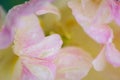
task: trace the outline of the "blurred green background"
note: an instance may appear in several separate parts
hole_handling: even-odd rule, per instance
[[[24,1],[29,1],[27,0],[0,0],[0,4],[5,10],[6,11],[7,11],[13,7],[15,5],[16,5],[26,2]]]

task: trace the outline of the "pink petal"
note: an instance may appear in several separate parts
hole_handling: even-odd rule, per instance
[[[17,22],[17,26],[20,27],[16,30],[14,43],[15,45],[14,44],[14,49],[15,53],[19,53],[21,49],[22,50],[24,48],[26,48],[30,46],[34,45],[38,43],[43,39],[45,38],[44,34],[41,28],[40,27],[39,21],[37,17],[34,15],[28,15],[20,18],[18,24]]]
[[[54,80],[56,67],[55,66],[51,61],[48,61],[37,59],[25,57],[21,57],[17,62],[16,66],[15,66],[13,78],[12,80]]]
[[[9,46],[13,40],[13,34],[9,29],[5,28],[4,27],[0,33],[0,49],[3,49]]]
[[[91,56],[88,55],[88,53],[84,52],[82,49],[74,47],[65,47],[67,48],[63,48],[59,53],[55,60],[55,63],[57,67],[57,73],[56,80],[80,80],[87,75],[92,66],[91,63],[92,59]]]
[[[39,15],[47,13],[50,13],[59,14],[59,12],[57,8],[49,3],[49,1],[52,1],[50,0],[31,0],[27,2],[26,2],[23,4],[16,6],[10,10],[7,16],[7,20],[6,25],[8,25],[9,28],[11,24],[12,25],[15,25],[10,28],[15,27],[16,23],[19,22],[19,18],[22,17],[27,16],[32,14],[37,15],[38,14]]]
[[[36,14],[39,15],[46,14],[47,13],[51,13],[56,14],[60,19],[60,13],[58,9],[53,5],[49,3],[46,3],[43,7],[39,8],[41,9],[37,11]]]
[[[20,51],[18,53],[18,55],[22,56],[26,56],[24,55],[28,56],[40,58],[48,58],[54,56],[55,56],[55,55],[61,47],[62,45],[62,41],[59,35],[55,34],[53,35],[52,35],[43,39],[44,40],[40,41],[37,43],[31,46],[26,46],[28,47],[18,50],[16,48],[16,51]],[[23,44],[27,44],[23,42],[22,44],[21,42],[21,46]]]
[[[120,1],[118,0],[107,0],[108,2],[109,7],[111,11],[111,15],[112,13],[114,20],[115,18],[116,23],[120,25]]]
[[[51,61],[44,60],[35,58],[25,57],[20,57],[18,61],[16,63],[18,64],[16,64],[14,69],[13,76],[12,80],[54,80],[56,72],[56,68],[53,62]]]
[[[27,57],[20,57],[20,59],[18,60],[14,70],[13,77],[13,79],[11,80],[54,80],[56,72],[55,73],[56,69],[56,68],[52,61],[48,61],[43,59],[44,60],[40,59]]]
[[[8,28],[4,28],[3,25],[5,21],[5,18],[6,14],[2,7],[0,5],[0,28],[3,28],[1,29],[0,29],[1,33],[0,31],[0,49],[2,49],[6,47],[8,47],[8,44],[9,46],[12,40],[12,37],[11,39],[12,35],[11,30],[10,32]]]
[[[46,61],[32,58],[25,58],[23,59],[22,57],[23,62],[22,60],[23,63],[30,72],[30,73],[36,77],[37,79],[38,80],[54,80],[55,76],[55,72],[56,68],[54,64],[50,61]]]
[[[112,42],[113,37],[113,33],[111,28],[107,25],[94,25],[96,26],[92,26],[84,28],[85,32],[93,39],[99,43],[106,44],[104,43]]]
[[[68,2],[68,4],[69,7],[72,11],[73,16],[74,16],[78,23],[82,26],[89,26],[91,21],[90,22],[90,18],[86,16],[85,15],[84,11],[86,10],[83,10],[81,5],[80,2],[76,1],[72,1]]]
[[[70,1],[68,4],[69,6],[72,10],[72,12],[77,21],[82,27],[87,34],[93,39],[97,42],[100,43],[104,44],[108,42],[111,42],[112,40],[113,35],[112,31],[109,27],[108,25],[103,25],[105,24],[109,22],[110,22],[111,18],[112,17],[107,15],[110,15],[105,13],[108,13],[103,11],[106,11],[103,6],[106,5],[104,4],[106,3],[101,1],[101,5],[97,6],[95,6],[95,3],[94,6],[92,6],[93,4],[91,0],[85,0],[83,1],[82,1],[84,4],[80,4],[82,3],[75,1]],[[97,10],[95,7],[98,7]],[[95,8],[95,12],[94,10],[93,8]],[[94,12],[89,11],[91,10]],[[88,3],[89,1],[90,3],[90,4]],[[89,5],[84,5],[87,4]],[[86,9],[87,6],[87,11]]]
[[[26,4],[23,4],[16,6],[9,11],[7,16],[6,18],[6,22],[4,26],[4,27],[8,29],[8,31],[9,31],[15,34],[15,30],[16,32],[17,28],[22,27],[24,26],[25,28],[27,25],[25,26],[25,22],[27,21],[23,22],[25,21],[21,21],[21,16],[22,18],[27,16],[27,17],[31,15],[35,15],[34,16],[37,14],[41,15],[42,14],[49,13],[53,13],[59,15],[59,11],[56,9],[58,8],[56,8],[49,3],[50,2],[52,1],[50,0],[29,0],[31,1],[24,3]],[[3,44],[8,45],[11,43],[12,43],[12,41],[8,39],[9,43],[8,44],[7,42]],[[5,35],[10,37],[11,40],[11,37],[13,41],[14,36],[12,36],[12,37],[8,34]],[[2,30],[0,38],[2,38],[4,35]],[[39,21],[35,21],[37,22],[35,23],[35,22],[33,19],[32,22],[33,20],[35,24],[38,24],[39,24]],[[43,34],[42,30],[38,29],[40,30],[42,34],[40,35],[44,35]],[[29,24],[31,21],[29,20],[27,20]],[[30,25],[32,26],[33,25],[34,27],[34,24]],[[8,46],[3,46],[6,47]]]
[[[30,72],[29,70],[23,65],[22,69],[21,78],[19,80],[40,80]],[[17,80],[18,80],[18,79]]]
[[[106,2],[107,1],[102,0],[96,1],[95,2],[92,0],[82,0],[80,1],[74,0],[70,1],[69,0],[68,6],[72,9],[72,13],[73,15],[76,19],[79,24],[83,27],[88,27],[94,24],[102,24],[109,23],[112,19],[112,15],[111,17],[110,11]]]
[[[109,63],[110,63],[115,67],[120,67],[120,52],[116,49],[115,45],[111,43],[110,45],[109,43],[106,47],[106,57]]]
[[[57,13],[57,11],[58,11],[56,7],[50,4],[49,2],[52,2],[49,0],[31,0],[27,2],[26,2],[23,4],[16,6],[9,11],[8,18],[15,18],[12,16],[17,16],[18,17],[27,15],[31,14],[34,14],[40,11],[41,13],[38,14],[47,13],[45,12],[52,13],[50,12],[57,14],[59,14],[59,12]]]
[[[105,49],[105,47],[103,47],[103,48],[96,58],[94,59],[92,63],[94,68],[95,68],[96,71],[101,71],[105,68],[106,64]]]

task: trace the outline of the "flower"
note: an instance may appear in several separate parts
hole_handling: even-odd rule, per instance
[[[47,17],[51,18],[52,17],[53,19],[53,16],[47,15],[48,16],[43,16],[43,23],[45,28],[44,28],[47,34],[51,33],[49,31],[53,29],[53,31],[58,33],[61,34],[64,40],[64,46],[70,46],[72,45],[80,47],[87,51],[94,57],[99,53],[100,56],[96,57],[93,62],[93,64],[94,68],[98,71],[106,71],[105,64],[106,66],[111,74],[111,77],[107,80],[112,79],[117,79],[119,80],[119,76],[115,74],[116,76],[114,77],[111,72],[118,72],[115,70],[113,71],[109,70],[112,67],[108,67],[108,63],[107,62],[111,63],[113,66],[116,62],[115,61],[112,56],[111,60],[115,63],[114,64],[112,63],[110,61],[107,57],[109,53],[108,53],[108,52],[110,48],[111,47],[113,51],[117,51],[119,44],[116,45],[115,40],[118,44],[119,38],[117,35],[119,34],[119,28],[116,28],[117,25],[114,24],[112,20],[113,20],[112,15],[107,2],[104,0],[100,0],[101,4],[102,5],[97,5],[98,6],[100,7],[100,12],[98,7],[87,7],[88,9],[86,10],[93,10],[93,14],[93,16],[89,18],[89,15],[87,11],[85,16],[85,14],[83,15],[81,14],[85,11],[78,12],[80,11],[80,5],[81,7],[80,1],[74,0],[67,0],[63,1],[58,1],[55,2],[56,6],[60,9],[62,17],[63,18],[59,21],[55,19],[51,20],[48,20]],[[91,71],[90,70],[89,76],[90,74],[91,73],[93,77],[93,75],[97,75],[97,77],[94,76],[95,79],[103,79],[105,78],[99,77],[99,74],[93,74],[94,73],[92,70],[92,74]],[[95,0],[83,0],[84,3],[84,1],[88,1],[88,4],[86,3],[88,5],[83,5],[85,6],[89,5],[90,2],[94,1],[98,2]],[[90,79],[94,79],[93,78],[89,78],[91,77],[90,75],[87,79],[88,76],[84,78],[88,80]],[[106,72],[104,72],[100,75],[106,75],[106,77],[108,76]],[[65,5],[61,5],[64,4],[66,4],[67,1],[68,3],[69,8]],[[73,16],[71,16],[71,13],[70,8],[72,11]],[[74,16],[78,23],[78,24],[76,22],[73,17]],[[96,6],[96,4],[95,2],[95,5],[93,4],[90,6]],[[44,24],[45,22],[49,23],[48,25]],[[96,13],[94,10],[98,10],[98,12]],[[117,47],[117,48],[114,47],[114,43]],[[92,17],[95,17],[95,20],[93,20],[94,18]],[[98,9],[93,9],[93,8],[97,8]],[[88,35],[89,36],[91,37],[88,38]],[[119,60],[115,60],[117,61],[119,62]],[[60,2],[63,3],[61,4],[60,4]],[[93,40],[89,39],[92,38]],[[112,53],[109,54],[112,54],[116,56]],[[78,25],[79,23],[81,25]],[[81,26],[82,28],[82,29],[80,28]],[[54,27],[52,26],[55,25]],[[86,35],[87,37],[85,37]],[[119,59],[118,57],[117,59]],[[99,3],[99,0],[98,1]],[[77,4],[74,4],[75,3]],[[76,6],[78,7],[75,7]],[[103,16],[100,16],[101,15]]]
[[[10,51],[5,54],[4,53],[6,50],[0,50],[1,55],[0,62],[1,68],[0,79],[9,80],[66,80],[91,80],[95,79],[100,80],[120,80],[119,73],[119,68],[114,68],[120,66],[120,60],[119,62],[120,57],[119,46],[119,37],[118,37],[120,29],[119,28],[119,23],[114,15],[119,15],[115,8],[111,0],[31,0],[23,4],[16,6],[9,11],[7,15],[5,23],[3,25],[0,35],[1,39],[0,44],[0,49],[8,48],[6,47],[10,46],[10,48],[6,49]],[[10,43],[14,43],[12,49],[11,49]],[[113,2],[117,5],[119,5],[118,1]],[[10,76],[5,77],[7,73]],[[114,10],[117,13],[113,14]],[[62,39],[63,41],[63,47],[62,44]]]

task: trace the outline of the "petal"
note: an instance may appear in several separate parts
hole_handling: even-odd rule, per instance
[[[106,55],[107,61],[113,65],[115,67],[120,67],[120,52],[116,49],[115,45],[111,43],[112,44],[108,44],[106,47]]]
[[[40,80],[30,72],[29,70],[23,65],[22,69],[21,78],[19,80]],[[17,80],[18,80],[18,79]]]
[[[103,48],[96,58],[94,59],[92,63],[94,68],[95,68],[96,71],[101,71],[105,68],[106,64],[105,49],[105,47],[103,47]]]
[[[19,58],[16,62],[15,66],[13,71],[12,80],[21,80],[22,68],[23,64],[22,66],[21,61]]]
[[[7,17],[6,16],[6,21],[4,27],[8,29],[10,32],[15,33],[15,31],[16,31],[18,27],[24,27],[29,25],[27,25],[25,25],[26,20],[25,22],[23,21],[21,21],[21,16],[22,18],[26,16],[28,17],[29,15],[33,15],[35,16],[37,14],[41,15],[42,14],[49,13],[53,13],[59,15],[59,11],[56,9],[58,8],[56,8],[49,3],[50,2],[52,1],[50,0],[46,1],[48,0],[29,0],[31,1],[24,3],[26,4],[23,4],[16,6],[9,11]],[[31,25],[32,27],[32,25],[34,26],[34,24],[31,23],[34,23],[37,24],[38,24],[39,21],[36,22],[36,23],[35,22],[33,19],[32,21],[34,21],[34,22],[30,23],[31,22],[29,19],[28,21],[29,17],[27,20],[30,26]],[[1,38],[5,35],[4,34],[3,35],[2,33],[0,38]],[[6,35],[10,37],[10,39],[15,37],[12,37],[8,35]],[[12,42],[13,41],[9,42],[12,43]],[[7,45],[9,45],[8,43]]]
[[[72,12],[73,15],[78,22],[81,26],[89,26],[90,25],[90,22],[91,22],[92,19],[91,17],[91,21],[89,16],[87,17],[87,15],[85,14],[85,10],[82,9],[82,6],[80,5],[80,2],[77,1],[70,1],[70,2],[68,2],[68,6],[69,6],[69,8],[71,8]],[[93,9],[92,9],[93,10]],[[86,15],[86,16],[85,15]]]
[[[116,22],[116,23],[120,25],[120,1],[118,0],[107,0],[108,2],[109,7],[111,11],[111,13],[113,17]]]
[[[112,15],[111,17],[110,12],[108,6],[106,5],[106,1],[102,0],[96,0],[98,1],[90,0],[81,0],[81,2],[76,0],[74,1],[69,1],[68,5],[72,10],[72,12],[78,23],[83,27],[88,27],[94,24],[102,24],[109,23],[112,19]]]
[[[54,64],[50,61],[46,61],[42,60],[44,61],[32,58],[26,58],[28,59],[24,58],[24,61],[22,58],[23,62],[22,60],[23,63],[26,67],[31,73],[32,75],[36,76],[37,80],[54,80],[55,76],[55,72],[56,68]]]
[[[86,0],[88,1],[84,0],[86,1],[82,1],[84,4],[83,6],[81,2],[81,7],[80,4],[80,2],[72,1],[71,0],[68,4],[69,6],[72,10],[72,12],[77,21],[82,27],[87,34],[97,42],[100,43],[104,44],[108,42],[111,42],[113,35],[112,30],[108,27],[110,26],[104,25],[109,22],[109,20],[112,20],[108,18],[112,18],[110,16],[108,17],[104,16],[107,15],[107,16],[110,14],[105,14],[108,12],[103,12],[107,10],[104,10],[104,6],[105,4],[106,3],[101,1],[101,6],[99,3],[99,6],[96,5],[91,2],[91,0]],[[94,7],[95,9],[96,11],[91,12],[90,10],[94,10]],[[85,4],[88,4],[87,7]],[[96,9],[95,7],[99,7]],[[90,4],[88,3],[89,1],[90,3]],[[88,8],[87,10],[85,9]],[[92,6],[93,4],[94,6]],[[106,20],[107,18],[108,20]],[[104,18],[106,19],[103,19]],[[105,22],[102,22],[103,21]]]
[[[84,52],[82,49],[74,47],[68,47],[61,49],[61,50],[55,60],[55,63],[57,67],[57,74],[56,79],[59,80],[80,80],[87,75],[92,66],[91,63],[92,59],[91,56],[88,55],[88,53]]]
[[[21,60],[18,60],[16,65],[15,66],[13,75],[12,80],[38,80],[40,79],[36,79],[38,78],[30,72],[26,67],[26,66],[22,64]]]
[[[113,33],[111,28],[107,25],[94,25],[90,27],[85,27],[84,30],[89,36],[97,42],[100,43],[104,44],[110,42],[112,42],[113,37]]]
[[[23,16],[31,15],[32,14],[37,15],[38,14],[39,15],[47,13],[53,13],[59,15],[59,12],[57,8],[51,4],[50,5],[49,0],[30,0],[30,1],[23,3],[25,4],[18,5],[12,8],[9,12],[7,16],[6,26],[7,25],[9,25],[10,28],[10,25],[15,25],[18,21],[19,23],[19,18]],[[14,27],[16,26],[11,26]],[[13,21],[10,21],[11,20]]]
[[[104,1],[103,3],[97,12],[97,13],[94,17],[93,23],[91,24],[107,24],[111,22],[112,22],[113,18],[111,14],[110,13],[109,6],[108,8],[107,4],[105,0],[101,0]]]
[[[39,8],[41,9],[37,11],[36,14],[39,15],[46,14],[47,13],[51,13],[56,14],[60,19],[60,13],[58,9],[53,5],[49,3],[46,3],[43,7]]]
[[[2,27],[2,29],[0,29],[0,32],[1,30],[0,35],[0,49],[2,49],[6,47],[8,47],[8,45],[10,45],[12,38],[11,40],[12,35],[10,31],[6,28],[3,27],[3,22],[4,24],[6,14],[2,7],[0,5],[0,28]]]
[[[13,39],[13,33],[8,29],[4,27],[0,33],[0,49],[3,49],[9,46],[11,43]]]
[[[36,45],[29,46],[21,50],[19,50],[18,55],[24,56],[24,55],[38,58],[47,58],[52,56],[56,56],[55,55],[61,47],[62,45],[62,41],[59,35],[55,34],[50,36],[49,36],[44,39],[38,43],[34,44]],[[26,44],[25,42],[24,44]]]
[[[31,46],[38,43],[43,39],[45,38],[44,34],[41,28],[40,27],[39,21],[37,17],[34,15],[28,15],[20,18],[18,23],[17,24],[17,25],[19,28],[18,27],[15,33],[15,37],[14,40],[15,38],[14,42],[15,46],[14,44],[14,51],[15,53],[19,53],[20,50],[27,47]]]
[[[16,6],[9,11],[8,17],[11,18],[15,15],[17,16],[17,15],[21,16],[25,16],[26,15],[38,13],[38,15],[41,14],[39,15],[46,13],[50,13],[59,14],[59,12],[57,8],[51,4],[49,3],[52,1],[48,0],[31,0],[27,2],[26,2],[23,4]],[[40,10],[41,13],[39,13]]]

